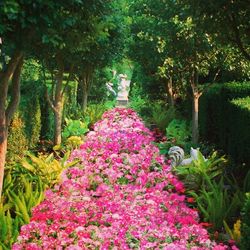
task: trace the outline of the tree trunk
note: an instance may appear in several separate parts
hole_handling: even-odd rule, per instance
[[[172,77],[170,77],[167,82],[167,86],[166,84],[167,89],[168,103],[172,106],[170,107],[174,107],[175,102],[174,101],[173,86]]]
[[[192,115],[192,142],[196,144],[198,143],[199,137],[199,124],[198,120],[199,112],[199,95],[194,94],[193,96],[193,100]]]
[[[58,104],[58,106],[54,112],[54,145],[60,145],[62,140],[61,138],[62,118],[62,109],[61,105],[59,106]]]
[[[0,200],[1,202],[1,197],[3,185],[4,171],[5,162],[7,150],[7,126],[5,117],[0,117]]]
[[[76,96],[77,100],[77,104],[81,107],[82,107],[83,99],[83,91],[84,93],[83,89],[83,85],[81,80],[79,80],[77,86],[77,94]]]
[[[18,105],[20,97],[20,79],[21,71],[23,63],[23,53],[20,51],[16,51],[8,64],[0,73],[0,201],[1,199],[3,185],[4,169],[7,150],[7,146],[8,126],[13,115]],[[10,101],[8,105],[6,109],[6,104],[8,96],[9,82],[12,77],[12,88]]]
[[[61,144],[62,116],[64,102],[63,104],[63,81],[64,67],[62,59],[58,54],[57,59],[58,71],[56,77],[55,87],[55,91],[52,91],[51,96],[53,98],[50,98],[48,93],[46,90],[46,96],[51,108],[52,108],[54,115],[54,145],[58,145]]]
[[[199,91],[198,84],[198,74],[197,70],[194,70],[191,77],[190,82],[192,90],[193,105],[192,106],[192,142],[196,144],[198,143],[199,139],[199,119],[198,121],[199,115],[199,99],[203,92]]]
[[[82,108],[83,106],[83,111],[85,112],[87,108],[88,96],[88,92],[86,91],[88,90],[84,91],[83,96],[83,103]]]
[[[55,93],[54,104],[54,145],[58,145],[61,144],[61,139],[62,121],[63,103],[63,78],[64,68],[60,60],[59,65],[59,69],[57,77]]]
[[[86,69],[85,70],[82,74],[79,83],[79,88],[82,92],[81,94],[82,100],[81,105],[83,112],[85,112],[87,108],[88,101],[88,97],[91,85],[92,69],[90,68]]]

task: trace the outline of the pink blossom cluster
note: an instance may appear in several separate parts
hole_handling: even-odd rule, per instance
[[[153,140],[152,134],[132,109],[116,108],[103,114],[102,120],[96,123],[93,131],[89,132],[84,143],[79,149],[72,152],[70,160],[79,159],[79,164],[64,171],[61,183],[52,190],[46,191],[46,198],[42,203],[33,209],[31,221],[28,225],[23,226],[17,241],[13,246],[13,250],[26,249],[51,249],[62,250],[99,249],[103,250],[114,249],[140,249],[191,250],[212,249],[217,250],[230,249],[226,246],[217,244],[209,239],[209,235],[199,222],[197,211],[188,207],[183,185],[171,172],[169,166],[160,155],[157,147],[152,144]]]

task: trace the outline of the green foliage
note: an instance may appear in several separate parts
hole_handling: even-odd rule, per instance
[[[160,101],[156,101],[154,102],[149,100],[148,96],[143,96],[142,89],[137,87],[135,85],[132,91],[132,97],[129,102],[129,107],[130,107],[138,113],[142,117],[145,122],[149,124],[153,124],[162,131],[165,131],[166,127],[168,126],[170,122],[178,116],[177,112],[175,108],[167,105],[164,102]]]
[[[214,38],[223,46],[227,45],[228,47],[231,46],[238,49],[234,53],[241,53],[241,61],[243,56],[248,60],[250,60],[249,49],[249,45],[250,41],[248,33],[249,25],[249,6],[247,2],[243,0],[235,1],[237,2],[232,1],[212,0],[208,2],[202,1],[195,1],[188,0],[180,1],[184,4],[196,9],[192,14],[192,18],[195,19],[203,25],[204,31],[209,37]]]
[[[233,99],[246,97],[250,95],[250,82],[244,82],[242,83],[229,83],[221,85],[216,85],[201,97],[200,108],[201,106],[200,115],[201,135],[209,141],[215,143],[227,153],[231,155],[236,162],[249,164],[250,145],[249,130],[250,122],[249,99],[239,100],[230,101]]]
[[[24,188],[21,192],[20,189],[16,194],[14,191],[10,190],[8,192],[8,205],[14,207],[15,214],[20,218],[20,222],[23,224],[28,224],[30,220],[31,214],[31,208],[35,206],[40,203],[43,199],[44,197],[43,193],[44,189],[44,186],[41,179],[39,177],[38,180],[38,185],[33,186],[33,183],[23,178],[22,182],[24,186]]]
[[[0,204],[0,225],[1,223],[0,232],[0,249],[3,250],[11,249],[11,245],[15,242],[19,233],[20,225],[21,227],[20,218],[18,217],[12,218],[11,215],[10,210],[6,210],[2,204]]]
[[[28,148],[28,140],[25,133],[25,126],[22,118],[19,113],[16,113],[14,116],[9,129],[8,144],[8,148],[7,159],[10,160],[14,160],[20,157],[23,157],[25,153]]]
[[[84,114],[84,118],[85,117],[90,120],[89,121],[90,125],[92,125],[98,121],[99,120],[100,120],[104,112],[109,109],[113,107],[114,107],[114,102],[110,101],[106,102],[97,104],[90,104],[87,108]]]
[[[41,76],[41,64],[39,64],[39,62],[33,59],[30,59],[26,60],[23,66],[22,75],[22,82],[30,82],[30,81],[34,83],[38,81]]]
[[[241,110],[242,109],[250,110],[250,96],[249,96],[245,98],[234,99],[232,102],[234,105],[239,106],[240,106]]]
[[[150,115],[149,101],[147,95],[143,95],[142,89],[138,86],[135,84],[134,83],[130,92],[129,107],[136,111],[142,117]]]
[[[25,61],[22,72],[21,85],[21,101],[19,107],[19,111],[24,119],[25,128],[25,132],[29,142],[29,148],[33,149],[36,147],[40,139],[41,129],[42,124],[41,117],[43,111],[40,104],[45,105],[43,97],[44,92],[42,88],[41,75],[41,64],[37,61],[30,58]]]
[[[71,136],[83,136],[88,130],[89,119],[85,119],[83,123],[81,120],[74,120],[65,118],[66,125],[63,130],[62,135],[64,139],[65,139]]]
[[[64,143],[67,149],[72,150],[78,148],[83,142],[82,138],[79,136],[70,136]]]
[[[207,158],[209,159],[204,159],[204,158],[200,151],[198,151],[198,157],[195,161],[194,159],[191,164],[185,165],[181,165],[177,166],[173,169],[176,174],[180,177],[188,190],[194,190],[197,192],[202,185],[203,187],[207,185],[207,178],[209,178],[209,180],[215,180],[219,178],[217,177],[220,177],[224,171],[225,166],[227,165],[227,161],[224,156],[218,156],[218,154],[216,151],[211,154],[212,155]]]
[[[62,172],[65,168],[67,168],[76,164],[76,161],[70,162],[66,162],[69,156],[69,152],[64,155],[64,156],[61,160],[57,160],[53,155],[54,154],[46,155],[42,155],[36,156],[30,153],[27,153],[27,157],[23,158],[21,161],[21,165],[27,170],[32,173],[32,175],[40,177],[45,185],[49,187],[53,187],[60,179],[60,176]]]
[[[166,135],[167,141],[165,142],[158,143],[157,145],[159,149],[161,154],[167,154],[170,147],[175,146],[179,146],[183,148],[185,152],[186,151],[190,150],[190,146],[194,146],[191,142],[191,131],[185,120],[173,119],[172,119],[170,123],[168,125],[166,129]],[[171,116],[171,112],[174,118],[174,114],[172,108],[169,109],[170,114]]]
[[[176,166],[173,170],[184,183],[188,193],[195,198],[197,206],[201,214],[203,220],[212,224],[212,229],[221,231],[224,225],[224,221],[232,222],[232,218],[239,216],[238,212],[242,204],[243,199],[243,195],[238,185],[230,179],[226,179],[222,177],[226,171],[225,168],[228,163],[224,156],[218,156],[218,152],[213,152],[206,161],[200,152],[198,152],[198,158],[188,165]]]
[[[4,182],[4,186],[2,200],[0,203],[0,221],[1,225],[0,230],[0,246],[3,249],[10,249],[12,244],[15,242],[19,232],[21,226],[25,224],[29,223],[31,215],[31,208],[37,205],[42,201],[44,196],[43,193],[45,189],[45,186],[40,177],[34,175],[30,175],[29,172],[16,163],[12,167],[8,167],[5,173]]]
[[[13,163],[6,168],[4,180],[3,195],[0,204],[0,221],[1,225],[0,230],[0,249],[11,249],[11,245],[15,242],[21,226],[25,224],[29,223],[31,215],[31,209],[42,201],[44,196],[44,191],[47,187],[52,188],[60,179],[61,172],[66,168],[75,165],[78,161],[71,162],[67,162],[69,155],[69,151],[59,161],[51,154],[47,156],[43,155],[35,156],[30,153],[28,153],[26,158],[21,159],[20,162]]]
[[[28,124],[30,128],[29,145],[30,148],[34,148],[36,146],[40,139],[41,125],[41,112],[39,100],[40,99],[36,98],[34,103],[32,115],[30,120]],[[32,110],[31,108],[30,112]]]
[[[186,144],[190,139],[191,133],[186,121],[185,120],[181,120],[175,119],[171,121],[166,129],[166,135],[168,140],[171,144],[181,146],[179,147],[184,147]]]
[[[163,103],[159,103],[155,102],[157,103],[152,103],[151,107],[152,109],[152,120],[161,131],[165,131],[166,127],[167,128],[171,121],[175,119],[177,115],[174,107],[164,105]]]
[[[206,186],[202,186],[199,192],[192,192],[194,191],[189,192],[196,200],[197,205],[201,214],[203,218],[206,222],[212,223],[212,228],[215,230],[221,230],[223,226],[223,221],[229,221],[233,215],[235,215],[241,204],[240,196],[240,192],[239,190],[232,192],[225,187],[223,178],[221,178],[219,182],[212,180],[210,180],[208,176],[204,175],[206,182]]]
[[[243,190],[245,193],[250,192],[250,170],[249,170],[246,175],[243,182]]]
[[[248,250],[250,245],[250,193],[246,193],[246,197],[243,208],[242,209],[242,228],[241,233],[242,237],[241,239],[241,243],[240,245],[242,250]]]

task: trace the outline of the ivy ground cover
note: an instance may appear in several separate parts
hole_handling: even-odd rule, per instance
[[[181,250],[190,249],[194,250],[203,249],[211,249],[218,250],[231,248],[221,244],[217,244],[209,239],[208,231],[199,223],[198,212],[187,206],[183,185],[171,172],[170,166],[165,162],[158,149],[152,144],[154,137],[133,110],[122,108],[116,108],[105,113],[100,121],[95,124],[94,131],[89,132],[84,143],[79,149],[72,152],[71,160],[80,159],[79,164],[64,171],[61,182],[52,190],[46,191],[46,198],[42,203],[33,209],[33,215],[29,224],[23,226],[18,240],[13,246],[13,250],[26,249],[66,249],[70,250],[91,249],[99,249],[103,250],[114,249],[152,249]],[[233,245],[231,249],[237,249]]]

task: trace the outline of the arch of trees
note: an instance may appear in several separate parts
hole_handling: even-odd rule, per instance
[[[69,89],[69,85],[72,80],[77,81],[81,107],[85,111],[94,72],[125,56],[131,59],[134,65],[139,64],[142,74],[151,78],[151,89],[161,86],[165,91],[170,105],[175,105],[176,99],[180,96],[190,96],[193,104],[192,113],[192,133],[193,141],[197,142],[199,137],[198,128],[199,98],[221,75],[225,71],[236,71],[243,78],[249,78],[250,50],[249,46],[250,12],[247,1],[219,1],[215,0],[207,2],[186,0],[138,0],[134,1],[122,0],[109,1],[95,0],[85,1],[79,0],[47,1],[33,0],[5,0],[0,2],[0,174],[0,195],[2,187],[7,146],[8,128],[12,117],[18,105],[20,97],[20,81],[23,65],[28,59],[33,59],[38,62],[43,72],[46,91],[46,98],[54,114],[54,144],[61,144],[62,115],[65,103],[65,94]],[[144,88],[150,83],[143,82]]]

